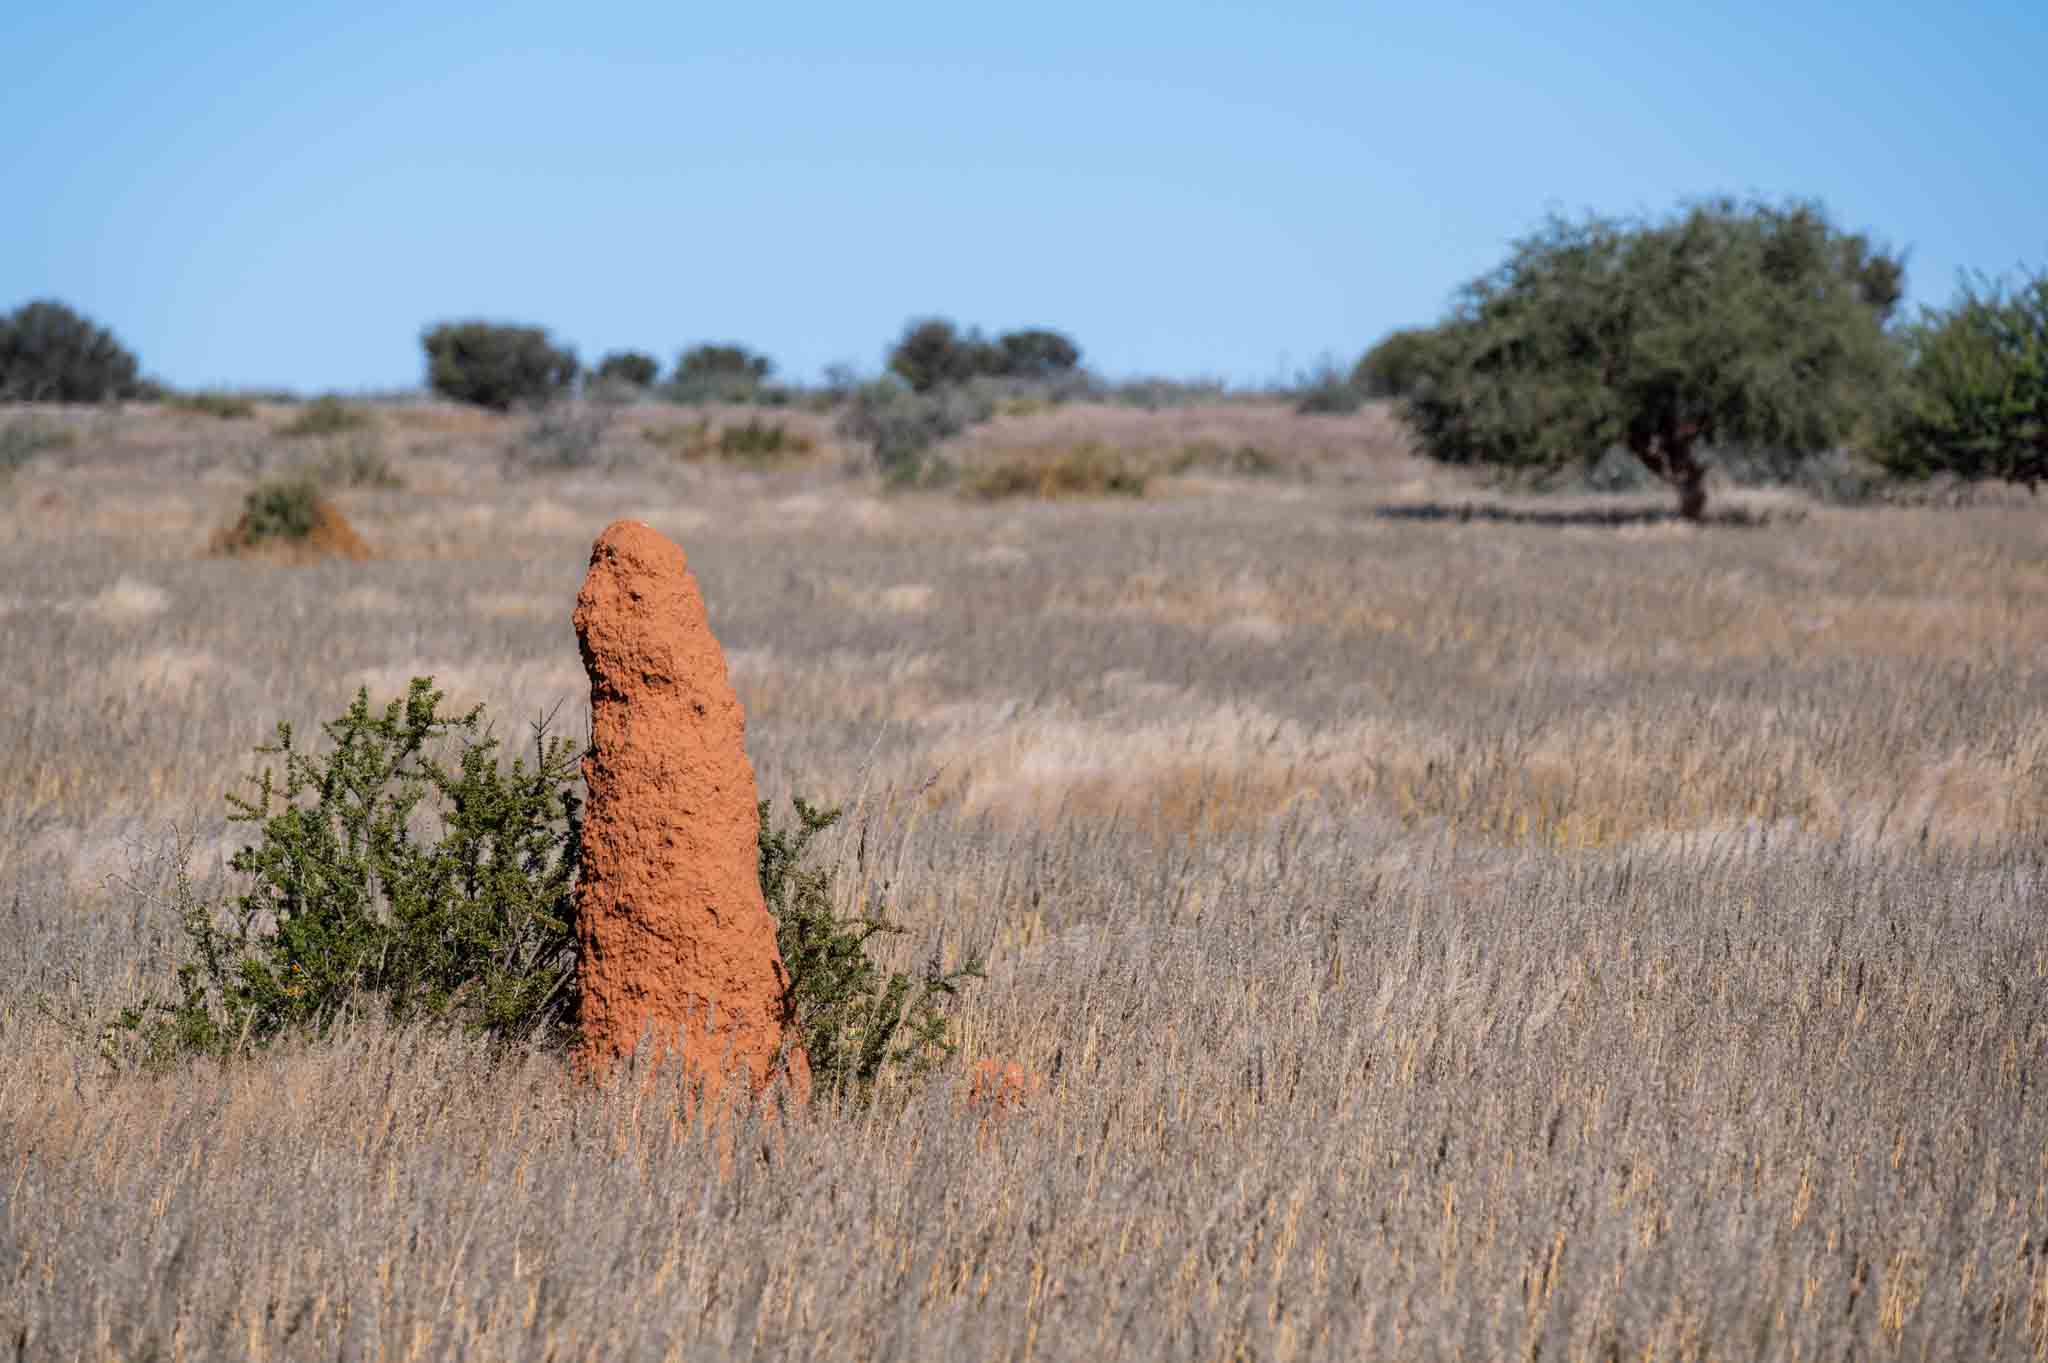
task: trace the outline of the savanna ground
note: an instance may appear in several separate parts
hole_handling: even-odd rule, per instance
[[[2048,1358],[2048,520],[2031,504],[1845,510],[1765,492],[1722,497],[1750,521],[1706,527],[1549,514],[1596,503],[1503,500],[1408,458],[1384,411],[1330,419],[1239,405],[1164,412],[1018,411],[955,445],[964,466],[1096,441],[1157,471],[1143,499],[983,501],[950,493],[889,494],[847,470],[825,417],[773,413],[816,448],[758,471],[643,435],[695,419],[661,407],[619,415],[599,447],[538,468],[517,421],[439,407],[381,410],[376,429],[312,442],[276,438],[282,411],[233,422],[147,411],[53,413],[76,441],[29,464],[0,502],[0,1355],[39,1359],[1825,1359]],[[568,613],[596,531],[629,514],[685,545],[728,653],[764,795],[846,804],[828,847],[847,906],[886,900],[909,932],[887,948],[901,964],[987,949],[991,977],[962,996],[957,1061],[866,1111],[809,1110],[722,1163],[660,1085],[578,1090],[546,1052],[493,1062],[481,1042],[360,1021],[245,1063],[139,1074],[104,1058],[96,1020],[164,983],[179,934],[164,897],[174,857],[211,878],[234,843],[222,801],[280,718],[307,726],[429,673],[458,701],[485,701],[508,740],[545,709],[576,733],[586,698]],[[257,472],[306,461],[405,479],[335,494],[378,559],[294,566],[201,556]],[[992,1055],[1050,1076],[1033,1101],[987,1125],[963,1109],[966,1065]],[[1385,514],[1473,496],[1509,514],[1490,521]]]

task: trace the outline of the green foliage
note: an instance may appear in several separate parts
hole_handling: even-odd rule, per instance
[[[777,423],[764,422],[752,416],[747,421],[714,430],[709,418],[674,426],[642,428],[642,438],[679,458],[693,461],[718,456],[746,461],[768,461],[812,452],[814,445],[810,439]]]
[[[422,343],[428,364],[427,382],[433,391],[452,400],[501,411],[523,404],[543,405],[571,390],[580,370],[573,351],[553,346],[545,328],[467,321],[437,324],[423,332]]]
[[[889,355],[888,368],[918,393],[927,393],[944,386],[961,384],[978,377],[1008,378],[1044,382],[1072,374],[1078,367],[1081,351],[1069,337],[1046,329],[1027,329],[1003,334],[991,343],[978,330],[960,331],[951,320],[934,317],[910,320]]]
[[[799,823],[789,831],[771,828],[768,802],[760,804],[759,874],[764,897],[777,923],[777,946],[792,979],[792,1000],[819,1093],[867,1097],[886,1069],[908,1080],[917,1078],[955,1052],[947,1009],[965,980],[986,978],[978,956],[948,972],[935,953],[917,976],[881,969],[867,952],[874,937],[904,931],[878,914],[841,918],[834,909],[832,872],[803,865],[812,839],[838,821],[841,811],[812,805],[799,797],[791,800]]]
[[[244,545],[254,545],[271,540],[297,541],[309,538],[319,521],[320,487],[315,480],[305,477],[270,479],[258,484],[245,496],[242,519],[238,524]]]
[[[951,321],[941,318],[927,318],[910,321],[889,355],[888,370],[906,382],[915,393],[924,394],[945,385],[963,382],[983,370],[985,343],[973,334],[963,336]]]
[[[1042,380],[1068,373],[1078,368],[1081,356],[1080,348],[1068,337],[1058,332],[1044,329],[1026,329],[1002,334],[997,341],[1001,356],[1000,374],[1007,377]]]
[[[255,416],[255,403],[245,396],[223,392],[203,391],[199,392],[172,394],[163,399],[163,405],[172,410],[183,414],[208,417],[219,420],[241,420]]]
[[[679,356],[675,373],[678,382],[694,379],[716,377],[744,379],[756,383],[764,381],[772,374],[774,367],[772,360],[738,344],[700,344],[685,351]]]
[[[809,439],[789,431],[779,423],[765,423],[756,418],[749,418],[746,422],[721,428],[717,440],[717,450],[722,455],[744,459],[766,460],[811,452],[813,445]]]
[[[1364,353],[1352,371],[1351,385],[1368,398],[1405,398],[1412,392],[1423,375],[1429,337],[1427,330],[1411,328],[1391,332]]]
[[[278,428],[277,435],[287,438],[322,437],[343,434],[366,428],[373,421],[370,413],[330,395],[320,397],[302,407],[293,420]]]
[[[886,379],[854,389],[841,415],[838,428],[842,434],[868,445],[877,468],[891,483],[906,485],[928,480],[941,470],[931,453],[935,446],[994,415],[994,402],[984,394],[958,386],[920,392]]]
[[[720,401],[743,403],[766,402],[778,406],[787,400],[787,393],[766,383],[775,368],[770,359],[738,344],[699,344],[680,354],[667,394],[675,401],[693,403]]]
[[[42,300],[25,304],[0,318],[0,401],[95,402],[134,395],[138,382],[138,360],[111,333],[58,301]]]
[[[1918,479],[1942,472],[1967,480],[2003,480],[2032,488],[2048,478],[2048,270],[2015,284],[1964,278],[1959,299],[1948,310],[1929,310],[1905,333],[1910,359],[1909,381],[1882,444],[1882,460],[1894,473]]]
[[[1049,458],[1038,455],[1018,456],[993,465],[974,478],[967,491],[987,501],[1015,497],[1057,498],[1117,496],[1142,497],[1149,480],[1144,470],[1130,461],[1123,452],[1096,440],[1077,442]]]
[[[342,717],[323,725],[325,752],[304,751],[288,723],[257,754],[274,760],[246,777],[252,796],[229,794],[230,821],[252,825],[259,837],[228,862],[245,887],[224,901],[204,898],[180,870],[174,893],[189,956],[175,971],[175,997],[125,1011],[118,1026],[138,1038],[144,1062],[162,1065],[185,1053],[232,1055],[294,1032],[321,1034],[348,1009],[376,1005],[396,1020],[441,1019],[508,1041],[566,1042],[573,1028],[576,991],[575,885],[583,827],[578,747],[534,723],[531,756],[503,765],[481,708],[446,714],[430,678],[414,678],[405,697],[375,709],[362,689]],[[758,876],[791,981],[792,1003],[820,1090],[865,1099],[885,1073],[912,1080],[954,1052],[948,1009],[964,980],[983,977],[978,957],[948,971],[935,958],[916,976],[885,970],[867,955],[874,938],[903,931],[877,911],[842,919],[834,909],[834,870],[805,864],[812,842],[840,813],[796,798],[797,827],[777,830],[760,805]]]
[[[627,350],[607,354],[600,361],[595,372],[597,380],[619,382],[639,388],[650,387],[659,376],[659,366],[654,357],[643,352]]]
[[[447,1016],[507,1039],[560,1032],[574,998],[574,877],[581,836],[580,803],[572,787],[580,752],[535,723],[533,762],[517,758],[503,771],[479,707],[459,716],[443,714],[430,678],[418,678],[403,699],[375,712],[364,690],[341,718],[323,726],[330,750],[318,756],[300,750],[288,723],[258,753],[280,759],[282,776],[268,764],[248,778],[255,797],[229,796],[231,821],[252,824],[261,836],[229,861],[250,883],[223,906],[201,898],[183,881],[177,897],[192,959],[177,970],[178,998],[126,1013],[125,1026],[144,1033],[147,1055],[164,1060],[183,1050],[225,1054],[298,1030],[320,1033],[357,1000],[375,1000],[397,1019]],[[434,755],[452,737],[458,748],[451,763]]]
[[[1769,447],[1799,458],[1823,452],[1853,430],[1872,399],[1883,395],[1895,372],[1895,348],[1882,328],[1899,295],[1903,266],[1861,237],[1836,231],[1816,204],[1775,205],[1714,199],[1661,222],[1555,219],[1516,246],[1503,266],[1466,286],[1450,319],[1421,338],[1416,354],[1418,374],[1403,409],[1427,452],[1442,461],[1543,469],[1596,459],[1618,444],[1679,490],[1681,513],[1697,519],[1705,507],[1703,448],[1718,442]]]

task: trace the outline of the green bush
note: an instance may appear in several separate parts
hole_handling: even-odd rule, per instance
[[[320,487],[316,481],[306,476],[270,480],[260,483],[245,496],[242,520],[237,524],[242,533],[242,543],[251,546],[268,541],[302,541],[310,536],[320,520]]]
[[[600,361],[595,372],[597,380],[621,383],[638,388],[647,388],[655,382],[659,374],[659,364],[653,357],[642,352],[628,350],[608,353]]]
[[[345,715],[322,727],[331,747],[319,756],[301,750],[288,723],[257,753],[281,759],[282,777],[268,764],[249,776],[254,798],[230,794],[230,821],[255,825],[260,840],[229,860],[248,886],[221,906],[180,881],[177,896],[191,959],[176,970],[177,999],[129,1011],[121,1021],[144,1034],[145,1056],[162,1061],[184,1050],[226,1055],[300,1029],[320,1033],[359,999],[375,1000],[397,1019],[445,1015],[509,1039],[560,1028],[573,1002],[573,881],[581,831],[580,806],[571,786],[580,753],[535,724],[534,759],[502,771],[479,707],[459,716],[443,715],[430,679],[422,678],[378,713],[361,690]],[[424,835],[415,814],[430,814],[439,826]],[[457,742],[452,762],[436,754],[449,738]]]
[[[700,344],[680,353],[667,393],[671,400],[688,403],[722,402],[784,404],[789,394],[767,383],[775,368],[772,360],[739,344]]]
[[[1942,472],[1967,481],[2001,480],[2033,488],[2048,477],[2048,271],[2016,284],[1965,278],[1958,300],[1946,310],[1927,310],[1905,336],[1910,358],[1909,381],[1881,443],[1883,464],[1899,475],[1918,479]]]
[[[96,402],[134,395],[138,384],[138,360],[108,331],[59,302],[45,300],[28,303],[0,318],[0,401]]]
[[[813,452],[812,440],[777,423],[768,423],[751,416],[746,422],[714,430],[709,417],[675,426],[642,428],[641,434],[649,443],[684,460],[695,461],[715,456],[762,462]]]
[[[924,394],[946,385],[961,383],[994,367],[993,353],[977,333],[962,334],[951,321],[940,317],[911,320],[889,354],[888,370],[903,380],[915,393]]]
[[[876,467],[891,483],[908,484],[926,480],[941,471],[930,454],[934,446],[995,415],[995,403],[984,394],[957,386],[921,392],[887,379],[856,388],[843,410],[838,427],[842,434],[869,446]]]
[[[792,798],[798,824],[788,831],[771,828],[768,802],[760,803],[759,873],[764,897],[777,923],[777,946],[792,979],[791,996],[818,1091],[865,1098],[885,1071],[913,1080],[955,1051],[947,1009],[964,980],[985,977],[978,956],[948,972],[935,955],[916,976],[881,969],[867,953],[874,937],[904,931],[879,915],[842,918],[834,911],[832,872],[802,864],[813,838],[839,820],[840,812]]]
[[[534,723],[531,755],[503,765],[481,708],[445,714],[431,678],[414,678],[405,697],[376,709],[363,689],[341,717],[324,725],[325,752],[306,752],[287,723],[256,753],[279,760],[247,776],[252,796],[229,795],[230,821],[254,826],[258,839],[228,862],[243,888],[222,901],[203,896],[180,870],[174,893],[189,957],[175,970],[175,996],[126,1010],[117,1027],[136,1038],[142,1061],[161,1066],[188,1052],[232,1056],[294,1032],[319,1035],[351,1008],[378,1007],[394,1018],[442,1020],[504,1040],[562,1045],[572,1036],[576,995],[575,881],[583,828],[578,747]],[[805,864],[813,839],[840,815],[798,798],[795,829],[775,829],[762,802],[758,852],[759,879],[791,980],[792,1001],[820,1091],[865,1097],[886,1073],[913,1079],[954,1050],[947,1010],[962,981],[982,976],[978,958],[948,972],[934,961],[916,976],[884,970],[867,956],[873,938],[902,931],[878,913],[841,918],[834,909],[834,872]]]
[[[751,417],[745,423],[727,426],[719,431],[716,450],[722,455],[744,459],[767,460],[808,453],[813,449],[812,441],[803,436],[789,431],[782,425],[765,423]]]
[[[920,394],[980,377],[1005,378],[1042,382],[1070,375],[1077,369],[1081,352],[1071,339],[1053,330],[1029,329],[1006,333],[991,343],[978,330],[960,331],[950,320],[934,317],[911,320],[889,353],[888,368]]]
[[[1402,409],[1428,454],[1449,463],[1484,463],[1528,471],[1594,461],[1618,444],[1677,489],[1681,514],[1698,520],[1706,507],[1704,450],[1718,443],[1773,449],[1795,459],[1823,453],[1853,431],[1895,380],[1896,350],[1883,327],[1902,290],[1902,265],[1863,238],[1836,231],[1819,207],[1713,200],[1661,222],[1556,219],[1517,245],[1502,267],[1464,287],[1454,314],[1419,346],[1419,374]]]
[[[998,338],[1001,376],[1031,380],[1046,380],[1070,373],[1078,368],[1081,356],[1080,348],[1065,334],[1045,329],[1027,329],[1003,334]]]
[[[701,344],[684,351],[678,358],[675,374],[677,382],[707,378],[739,379],[757,384],[764,381],[774,372],[773,360],[739,344]]]
[[[370,413],[330,395],[320,397],[302,407],[293,420],[278,428],[277,435],[287,438],[320,437],[337,435],[363,429],[373,422]]]
[[[255,405],[249,398],[235,394],[220,392],[194,392],[169,395],[163,399],[163,405],[174,411],[190,415],[204,416],[220,420],[240,420],[255,416]]]
[[[431,390],[453,400],[500,411],[519,405],[543,405],[571,391],[580,370],[572,350],[554,347],[545,328],[472,321],[435,324],[421,335],[428,367],[427,378]]]
[[[1049,499],[1110,496],[1143,497],[1148,481],[1147,473],[1131,461],[1123,452],[1092,439],[1069,447],[1050,457],[1034,454],[1008,458],[977,473],[966,491],[987,501],[1021,496]]]
[[[1391,332],[1365,352],[1352,371],[1351,385],[1367,397],[1375,399],[1406,397],[1413,391],[1423,374],[1430,333],[1425,329],[1409,328]]]

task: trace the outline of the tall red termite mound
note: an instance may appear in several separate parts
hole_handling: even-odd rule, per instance
[[[619,520],[596,540],[573,619],[591,684],[591,750],[582,763],[588,789],[579,886],[580,1055],[586,1073],[601,1076],[649,1035],[661,1054],[678,1054],[708,1101],[742,1076],[753,1093],[783,1079],[799,1101],[807,1094],[811,1075],[790,1008],[787,974],[758,880],[758,810],[755,780],[744,749],[744,717],[685,555],[678,546],[644,523]]]

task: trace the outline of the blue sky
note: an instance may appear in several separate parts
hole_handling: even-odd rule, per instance
[[[0,89],[0,309],[55,296],[112,328],[154,373],[176,384],[352,390],[416,385],[425,323],[474,316],[544,324],[586,358],[632,346],[669,361],[687,343],[728,338],[762,349],[799,380],[837,361],[872,371],[907,317],[937,313],[993,329],[1046,324],[1069,332],[1098,371],[1262,382],[1357,352],[1391,327],[1434,320],[1459,282],[1486,270],[1548,211],[1656,212],[1716,191],[1820,197],[1840,224],[1910,250],[1912,298],[1945,302],[1960,268],[2048,267],[2048,2],[1824,3],[1221,4],[1179,3],[621,5],[232,3],[193,7],[79,1],[0,7],[9,79]]]

